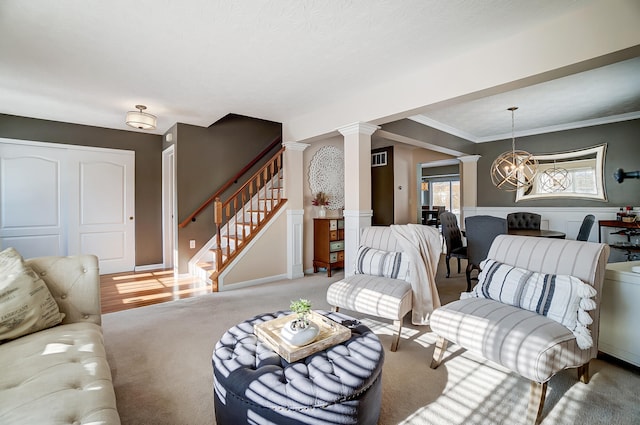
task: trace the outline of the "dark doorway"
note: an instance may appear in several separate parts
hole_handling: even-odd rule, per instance
[[[394,177],[393,154],[393,147],[386,147],[372,150],[371,185],[371,194],[373,214],[372,221],[373,225],[385,226],[394,224]]]

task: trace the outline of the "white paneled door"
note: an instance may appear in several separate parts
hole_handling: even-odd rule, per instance
[[[2,249],[13,247],[26,257],[32,257],[48,255],[67,255],[67,245],[64,218],[67,203],[62,188],[66,183],[63,178],[63,170],[66,166],[65,150],[42,147],[37,149],[31,146],[0,143],[0,234]]]
[[[0,244],[2,249],[13,245],[25,258],[48,255],[96,254],[100,261],[100,272],[103,274],[135,270],[134,184],[134,152],[109,149],[87,148],[68,145],[44,144],[0,139]]]

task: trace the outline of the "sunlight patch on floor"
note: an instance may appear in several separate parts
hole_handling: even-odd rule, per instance
[[[130,298],[126,298],[121,301],[125,304],[145,302],[148,302],[161,299],[170,299],[175,300],[185,298],[184,295],[203,295],[210,292],[205,289],[201,288],[189,288],[178,290],[174,288],[170,288],[170,290],[158,293],[151,294],[147,295],[138,295],[134,297]]]
[[[152,277],[154,273],[134,273],[136,274],[118,275],[110,277],[110,279],[115,281],[126,280],[134,280],[147,277]]]
[[[481,425],[510,424],[521,423],[526,415],[527,406],[529,397],[530,381],[506,370],[500,366],[464,351],[456,352],[460,349],[454,345],[448,349],[445,359],[438,369],[445,367],[448,376],[446,386],[435,402],[425,405],[400,423],[404,425],[421,425],[435,423],[445,423],[455,425],[477,424]],[[573,424],[581,404],[590,389],[575,378],[575,369],[561,372],[572,376],[555,376],[549,383],[542,424],[566,425]]]
[[[162,289],[166,287],[166,286],[154,279],[138,281],[119,283],[114,286],[119,294],[123,294],[144,291]]]

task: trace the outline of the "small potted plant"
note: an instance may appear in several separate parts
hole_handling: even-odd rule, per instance
[[[318,207],[318,217],[326,217],[326,207],[329,203],[328,196],[325,192],[319,190],[314,196],[312,200],[312,205]]]
[[[308,344],[316,338],[319,332],[319,327],[308,318],[311,311],[311,301],[302,298],[291,302],[290,307],[291,311],[296,314],[296,318],[287,323],[281,330],[281,337],[290,344],[294,346],[303,346]]]
[[[291,322],[291,326],[296,327],[301,329],[305,329],[310,323],[308,319],[308,316],[311,310],[311,301],[302,298],[295,301],[291,301],[290,308],[291,311],[297,314],[297,319]]]

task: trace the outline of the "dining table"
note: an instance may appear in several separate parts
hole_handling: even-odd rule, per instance
[[[566,234],[562,232],[553,230],[539,229],[508,229],[508,234],[513,235],[540,237],[551,238],[564,239],[566,238]]]

